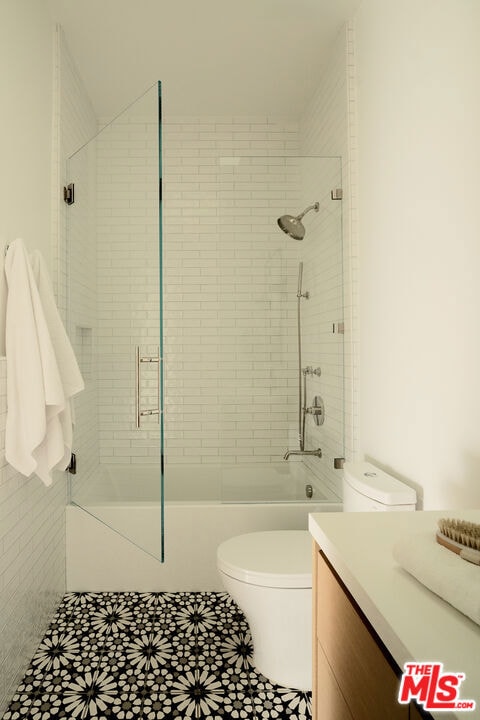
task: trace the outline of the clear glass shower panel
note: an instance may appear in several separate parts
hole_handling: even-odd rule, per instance
[[[217,459],[221,466],[222,500],[229,502],[305,502],[304,470],[309,470],[320,480],[327,499],[334,500],[339,486],[339,471],[333,469],[334,457],[343,457],[343,283],[342,202],[334,199],[336,189],[341,187],[341,158],[255,155],[219,158],[218,173],[217,319],[218,368],[215,377],[218,402],[218,432]],[[287,462],[283,458],[287,450],[299,450],[299,378],[303,388],[303,374],[299,373],[297,299],[300,262],[303,269],[303,290],[309,296],[301,299],[301,368],[320,368],[319,374],[307,374],[306,394],[301,400],[301,408],[312,407],[315,397],[321,396],[325,404],[325,423],[317,427],[310,412],[305,415],[305,450],[322,449],[322,457],[292,455]],[[302,241],[291,238],[278,226],[277,219],[286,214],[297,216],[314,203],[319,203],[318,211],[310,210],[302,220],[306,233]],[[206,447],[211,446],[211,438],[205,437]]]
[[[74,203],[67,208],[67,239],[69,299],[69,324],[86,385],[76,404],[76,441],[77,473],[71,476],[70,492],[72,502],[156,558],[163,560],[163,440],[162,283],[161,172],[161,91],[158,82],[68,160],[68,181],[74,184]]]

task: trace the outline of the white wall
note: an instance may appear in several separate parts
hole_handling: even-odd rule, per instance
[[[2,90],[0,121],[0,256],[3,261],[3,245],[17,237],[22,237],[30,249],[39,248],[49,262],[51,235],[51,154],[52,150],[53,32],[44,4],[34,0],[3,0],[0,4],[0,86]],[[2,714],[32,655],[64,590],[65,584],[65,485],[63,479],[57,480],[49,490],[35,477],[26,480],[5,463],[4,454],[6,407],[6,362],[3,357],[0,361],[0,715]]]
[[[480,281],[480,218],[478,196],[480,184],[480,41],[480,6],[476,0],[364,0],[355,20],[358,87],[359,190],[361,354],[360,375],[361,399],[360,427],[361,451],[370,459],[417,484],[427,509],[460,506],[480,506]]]
[[[29,248],[40,248],[48,263],[50,258],[51,166],[52,80],[52,35],[50,18],[43,4],[35,0],[4,0],[0,5],[0,73],[2,93],[2,110],[0,114],[0,153],[2,169],[0,176],[0,246],[17,237],[22,237]]]

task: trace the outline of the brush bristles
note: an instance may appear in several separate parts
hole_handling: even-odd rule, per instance
[[[480,525],[475,523],[457,519],[442,518],[438,522],[438,526],[442,534],[458,543],[470,548],[480,551]]]

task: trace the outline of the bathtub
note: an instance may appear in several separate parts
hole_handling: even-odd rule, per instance
[[[72,500],[67,509],[67,590],[72,591],[167,591],[222,590],[216,567],[216,548],[224,540],[235,535],[262,530],[287,529],[307,529],[309,512],[341,511],[341,503],[337,495],[309,472],[302,462],[293,462],[228,466],[200,465],[167,466],[165,471],[163,524],[164,562],[160,562],[161,532],[160,486],[158,466],[101,466],[78,491],[73,480]]]

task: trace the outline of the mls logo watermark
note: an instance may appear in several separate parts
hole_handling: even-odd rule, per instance
[[[425,710],[454,710],[474,711],[477,703],[473,700],[460,699],[460,687],[465,677],[465,673],[449,673],[443,672],[443,664],[438,662],[426,663],[416,663],[410,662],[405,664],[398,695],[398,703],[407,705],[412,699],[422,705]]]

